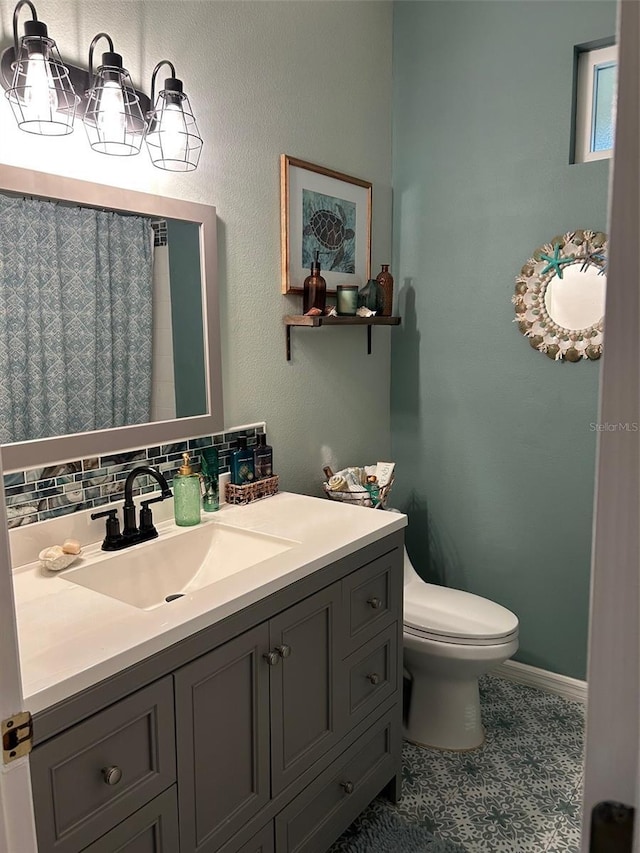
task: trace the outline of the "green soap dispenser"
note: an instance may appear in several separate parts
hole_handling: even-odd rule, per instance
[[[201,522],[201,494],[200,477],[191,467],[189,454],[185,452],[183,456],[183,464],[179,469],[173,479],[172,487],[174,496],[174,513],[175,521],[178,526],[192,526]]]

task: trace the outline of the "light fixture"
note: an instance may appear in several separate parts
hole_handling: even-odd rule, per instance
[[[92,40],[89,49],[89,70],[62,61],[54,40],[49,37],[46,25],[37,19],[37,12],[31,0],[19,0],[14,10],[13,21],[14,43],[0,54],[0,80],[19,127],[24,131],[49,136],[71,134],[77,109],[83,121],[91,148],[98,153],[120,156],[138,155],[145,138],[152,165],[165,170],[185,172],[197,169],[203,144],[189,100],[171,62],[163,59],[153,70],[151,82],[151,99],[133,86],[129,73],[123,66],[122,56],[114,51],[113,41],[107,33],[101,31]],[[102,54],[102,63],[94,73],[93,51],[100,39],[106,39],[109,50]],[[23,37],[18,39],[18,16],[24,5],[29,7],[33,19],[25,22]],[[166,64],[172,76],[166,78],[154,104],[157,73]]]
[[[139,153],[144,138],[145,122],[140,102],[140,98],[133,86],[129,73],[123,66],[122,56],[114,52],[113,41],[107,33],[98,33],[92,41],[89,52],[89,71],[91,83],[83,119],[91,147],[100,153],[118,156],[131,156]],[[102,37],[109,42],[109,51],[102,54],[102,63],[95,74],[93,68],[93,52],[96,44]]]
[[[13,71],[12,82],[6,93],[18,125],[22,131],[48,136],[65,135],[72,132],[78,98],[71,81],[68,68],[62,63],[55,41],[49,37],[46,24],[38,20],[35,6],[28,0],[20,0],[14,10],[13,20],[14,52],[11,67]],[[18,41],[18,15],[24,5],[31,9],[32,19],[25,22],[23,37]]]
[[[187,95],[183,92],[183,82],[176,78],[175,66],[166,59],[157,64],[152,74],[151,89],[151,102],[154,103],[156,77],[160,68],[164,65],[170,66],[172,76],[165,79],[164,88],[159,92],[157,100],[147,117],[146,142],[151,160],[155,167],[171,171],[191,171],[196,170],[203,144]]]

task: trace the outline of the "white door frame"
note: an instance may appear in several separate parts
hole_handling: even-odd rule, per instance
[[[0,719],[5,719],[25,709],[23,702],[16,625],[8,530],[5,522],[6,514],[5,509],[4,488],[0,487]],[[0,758],[0,853],[36,853],[37,847],[33,814],[31,788],[28,758],[24,757],[4,766]],[[2,482],[2,461],[0,452],[0,485]]]
[[[619,56],[617,121],[612,178],[610,182],[609,252],[607,281],[605,344],[601,378],[600,419],[606,430],[599,433],[591,586],[591,612],[589,640],[587,738],[582,843],[582,853],[589,851],[591,811],[595,804],[608,799],[636,807],[635,851],[640,851],[640,760],[640,606],[639,523],[640,403],[640,284],[639,233],[640,172],[639,103],[640,3],[636,0],[622,0],[618,4],[618,34]]]

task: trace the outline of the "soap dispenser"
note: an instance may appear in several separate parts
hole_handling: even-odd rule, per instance
[[[174,515],[176,524],[180,526],[192,526],[201,522],[201,496],[200,477],[191,467],[189,454],[185,452],[183,456],[183,464],[174,477],[172,485],[174,497]]]
[[[253,450],[247,447],[247,440],[246,436],[239,436],[237,440],[237,446],[231,455],[231,483],[237,485],[244,485],[253,481],[255,476],[254,465],[254,457]]]
[[[315,250],[315,260],[311,263],[310,275],[305,278],[303,285],[303,314],[307,314],[311,308],[319,309],[323,314],[326,306],[326,282],[321,273],[319,258],[319,251]]]
[[[273,454],[272,447],[266,443],[266,433],[257,433],[257,444],[254,450],[254,468],[255,476],[257,480],[268,478],[273,475]]]

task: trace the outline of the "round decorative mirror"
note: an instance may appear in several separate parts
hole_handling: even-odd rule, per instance
[[[584,358],[594,360],[601,357],[603,345],[603,327],[606,287],[607,237],[605,233],[586,230],[577,230],[553,238],[550,242],[538,248],[525,263],[516,279],[515,295],[511,298],[515,308],[515,319],[522,334],[529,338],[530,345],[553,359],[577,362]]]

